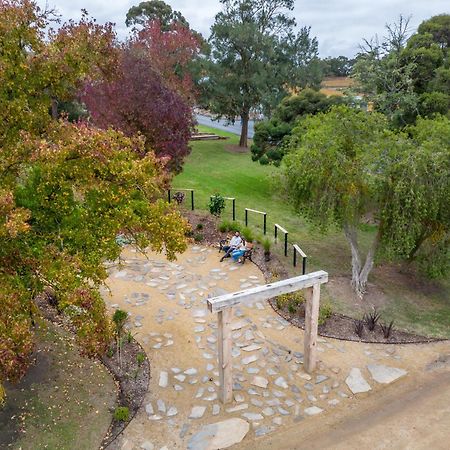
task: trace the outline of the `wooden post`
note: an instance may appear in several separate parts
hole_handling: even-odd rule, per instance
[[[305,322],[304,356],[304,367],[306,372],[310,374],[316,369],[316,359],[318,326],[318,322],[320,302],[320,284],[318,283],[306,289],[306,299]]]
[[[219,396],[220,400],[225,404],[232,401],[232,390],[233,386],[232,373],[232,353],[231,355],[232,345],[231,325],[232,317],[232,309],[231,307],[218,312],[218,337],[219,375],[220,387]]]

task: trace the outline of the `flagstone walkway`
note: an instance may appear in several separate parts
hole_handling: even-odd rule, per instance
[[[124,263],[121,267],[111,266],[108,284],[111,291],[103,294],[110,309],[121,308],[130,313],[129,327],[149,356],[152,376],[143,406],[113,447],[124,449],[199,449],[218,448],[232,443],[227,427],[243,432],[235,441],[250,440],[282,430],[287,426],[306,420],[314,420],[312,416],[332,413],[333,409],[346,407],[416,370],[412,360],[411,346],[371,345],[319,338],[318,350],[320,359],[317,372],[312,377],[303,371],[303,332],[277,315],[267,303],[257,302],[252,305],[234,308],[233,335],[233,350],[234,402],[224,406],[218,399],[217,334],[217,318],[206,309],[206,298],[264,284],[262,274],[254,264],[236,265],[229,259],[221,263],[216,249],[193,246],[175,262],[167,262],[162,255],[151,253],[146,258],[130,249],[123,250]],[[429,358],[439,354],[439,349],[429,345]]]

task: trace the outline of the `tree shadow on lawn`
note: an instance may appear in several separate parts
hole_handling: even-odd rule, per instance
[[[72,337],[46,322],[38,329],[34,357],[34,362],[23,379],[17,384],[6,383],[7,404],[0,411],[0,448],[12,447],[26,449],[45,448],[68,448],[87,449],[98,448],[111,422],[111,413],[116,401],[116,389],[113,379],[99,362],[81,357]]]

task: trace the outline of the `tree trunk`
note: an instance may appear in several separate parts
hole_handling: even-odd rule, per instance
[[[51,115],[54,120],[58,119],[58,103],[56,98],[52,97],[51,102]]]
[[[242,124],[239,146],[242,147],[248,147],[248,132],[249,114],[248,112],[244,112],[241,116],[241,126]]]
[[[363,267],[362,264],[358,242],[357,237],[357,230],[355,226],[351,225],[346,225],[344,228],[345,235],[351,247],[352,261],[352,286],[358,296],[362,299],[366,292],[368,277],[373,267],[375,254],[378,246],[380,236],[378,232],[368,252]]]

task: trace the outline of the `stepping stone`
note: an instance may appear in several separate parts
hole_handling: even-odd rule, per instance
[[[215,416],[219,414],[220,412],[220,405],[218,404],[214,404],[212,408],[212,415]]]
[[[266,389],[269,382],[266,378],[259,376],[255,376],[251,382],[252,385]]]
[[[192,375],[196,375],[198,373],[197,369],[193,368],[190,368],[186,370],[185,369],[184,374],[191,376]]]
[[[275,414],[275,412],[271,407],[267,407],[263,409],[262,412],[265,416],[271,416]]]
[[[280,387],[286,389],[288,388],[288,385],[285,379],[284,378],[280,376],[275,380],[275,384]]]
[[[372,377],[376,382],[384,384],[388,384],[407,374],[407,371],[397,368],[387,366],[383,365],[374,364],[370,364],[366,366]]]
[[[181,382],[184,382],[186,378],[186,376],[182,374],[177,374],[179,375],[175,375],[174,378]]]
[[[162,399],[158,399],[157,402],[158,411],[165,413],[166,411],[166,406],[163,400]]]
[[[154,444],[149,441],[145,441],[140,445],[140,449],[145,450],[154,450]]]
[[[190,419],[198,419],[202,418],[206,410],[206,407],[204,406],[194,406],[191,411],[190,415],[189,416]]]
[[[327,380],[328,378],[327,376],[323,375],[318,375],[316,378],[316,384],[319,384]]]
[[[370,391],[371,387],[363,377],[359,368],[352,368],[349,375],[345,381],[347,385],[353,394],[361,393]]]
[[[154,414],[154,410],[153,407],[151,403],[148,403],[145,407],[146,412],[148,415],[152,415]]]
[[[258,356],[254,355],[253,355],[246,357],[241,360],[241,363],[245,365],[247,365],[254,362],[258,360]]]
[[[252,344],[248,346],[242,348],[242,350],[246,352],[250,352],[255,351],[261,349],[261,346],[254,344]]]
[[[193,435],[189,440],[187,448],[189,450],[209,450],[224,449],[241,442],[247,434],[250,428],[249,422],[239,418],[233,418],[227,420],[207,425],[201,428],[199,432]]]
[[[247,403],[243,403],[243,404],[238,405],[234,407],[227,408],[226,411],[227,413],[231,413],[240,411],[246,409],[248,409],[248,405]]]
[[[242,416],[251,421],[255,421],[262,420],[265,418],[261,415],[262,414],[256,413],[246,412],[248,413],[243,413]]]
[[[231,330],[234,331],[238,330],[242,328],[243,328],[248,325],[248,322],[244,321],[240,321],[231,324]]]
[[[178,411],[176,407],[174,406],[173,406],[169,408],[167,412],[167,416],[170,417],[174,416],[178,414]]]
[[[168,385],[168,374],[166,371],[162,371],[160,372],[159,381],[159,386],[163,388],[166,388]]]
[[[324,410],[316,406],[312,406],[305,409],[304,412],[305,414],[310,416],[320,414]]]

